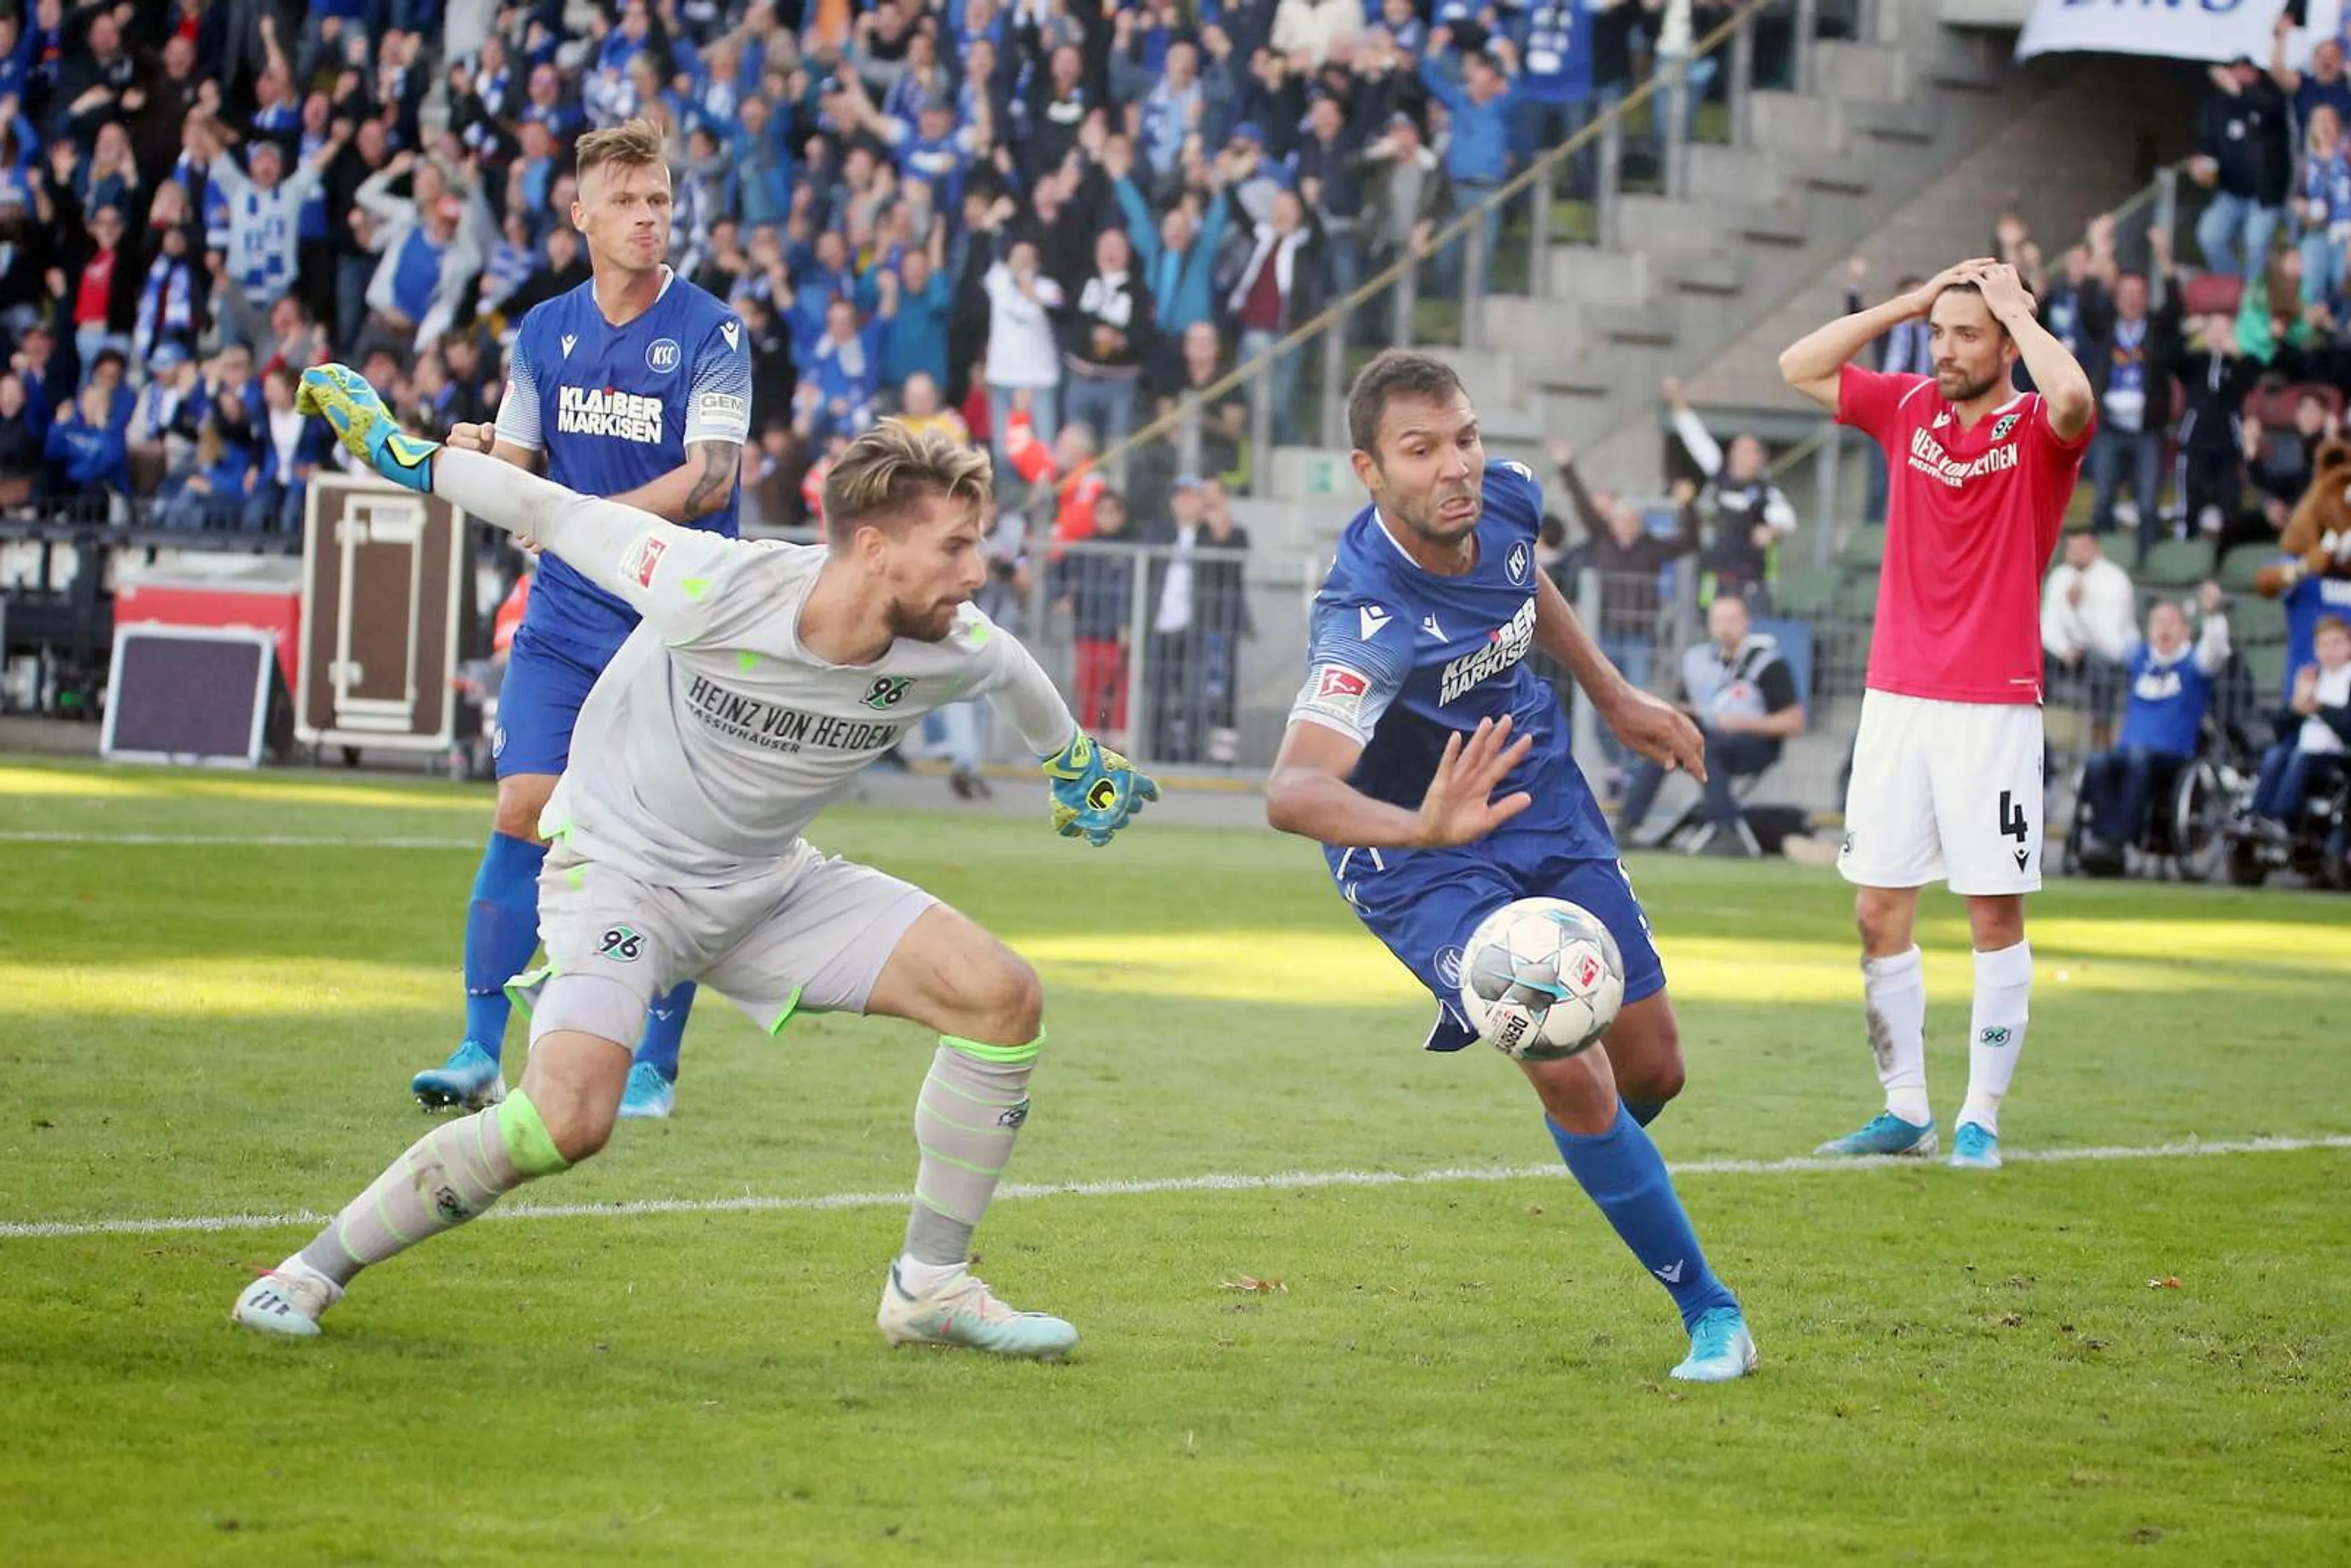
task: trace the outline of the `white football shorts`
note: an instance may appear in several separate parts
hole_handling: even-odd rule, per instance
[[[2043,717],[2038,704],[1984,704],[1934,700],[1874,690],[1865,693],[1838,861],[1841,874],[1857,885],[1892,889],[1917,887],[1940,879],[1961,896],[2023,894],[2041,889],[2043,841]]]
[[[937,900],[915,886],[867,866],[818,852],[803,842],[782,864],[747,879],[722,884],[658,886],[585,859],[560,840],[550,847],[539,883],[539,924],[549,972],[533,1016],[532,1039],[539,1037],[545,1015],[571,1010],[544,1005],[567,977],[588,977],[618,982],[635,996],[636,1021],[653,997],[684,980],[696,980],[725,997],[771,1035],[798,1010],[862,1012],[881,972],[905,930]]]

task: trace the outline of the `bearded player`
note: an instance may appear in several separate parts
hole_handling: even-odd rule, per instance
[[[1702,736],[1687,718],[1631,685],[1603,654],[1533,556],[1543,509],[1536,480],[1521,464],[1487,462],[1474,410],[1456,373],[1435,355],[1392,350],[1374,357],[1355,380],[1347,405],[1355,473],[1372,499],[1342,533],[1336,560],[1314,603],[1306,678],[1266,789],[1270,822],[1321,842],[1336,887],[1360,919],[1436,997],[1439,1012],[1425,1048],[1457,1052],[1479,1038],[1460,1015],[1458,987],[1464,946],[1483,919],[1520,897],[1557,896],[1586,908],[1607,927],[1624,957],[1624,1007],[1602,1046],[1564,1059],[1520,1062],[1566,1167],[1677,1308],[1691,1347],[1671,1375],[1681,1381],[1730,1382],[1753,1371],[1758,1354],[1738,1301],[1711,1270],[1658,1151],[1644,1128],[1684,1082],[1677,1029],[1660,960],[1604,818],[1570,754],[1559,700],[1524,661],[1537,648],[1565,665],[1618,736],[1639,752],[1704,773]]]
[[[1925,990],[1914,929],[1919,887],[1938,879],[1965,900],[1975,958],[1969,1078],[1949,1164],[1980,1170],[2000,1166],[1999,1114],[2025,1037],[2032,977],[2023,898],[2042,886],[2043,725],[2039,591],[2095,425],[2090,380],[2065,347],[2037,322],[2034,304],[2012,267],[1981,259],[1955,265],[1912,293],[1827,324],[1786,350],[1779,364],[1789,384],[1877,441],[1890,471],[1887,538],[1838,867],[1856,887],[1868,1033],[1886,1101],[1883,1113],[1818,1152],[1844,1155],[1931,1155],[1938,1145],[1924,1061]],[[1875,373],[1849,361],[1896,324],[1928,318],[1935,376]],[[2021,359],[2040,392],[2018,392],[2012,372]]]
[[[800,836],[810,821],[930,710],[984,695],[1044,759],[1061,832],[1103,844],[1156,789],[1082,732],[1034,659],[968,602],[987,576],[980,533],[992,499],[986,455],[890,423],[853,442],[826,477],[827,546],[739,542],[555,485],[488,456],[400,436],[374,391],[340,365],[305,371],[300,407],[327,415],[345,444],[387,477],[536,540],[642,618],[581,707],[569,767],[551,797],[538,912],[549,967],[517,983],[531,1008],[529,1060],[517,1092],[419,1140],[305,1247],[240,1295],[234,1320],[256,1331],[308,1337],[358,1271],[476,1217],[525,1181],[554,1175],[601,1150],[615,1123],[647,1000],[679,982],[697,979],[775,1033],[797,1012],[833,1010],[909,1019],[941,1037],[914,1115],[920,1161],[903,1252],[888,1270],[877,1322],[888,1340],[1050,1359],[1074,1346],[1077,1331],[1058,1317],[1010,1310],[968,1270],[971,1239],[1029,1112],[1028,1083],[1042,1041],[1040,988],[1030,967],[972,921],[896,877],[815,852]]]

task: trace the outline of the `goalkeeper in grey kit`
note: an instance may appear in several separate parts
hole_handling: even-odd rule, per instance
[[[539,826],[553,844],[539,883],[546,967],[515,983],[531,1009],[530,1056],[518,1093],[423,1137],[304,1248],[242,1292],[234,1319],[254,1330],[309,1336],[357,1271],[480,1215],[506,1192],[595,1155],[611,1132],[648,998],[678,981],[699,978],[773,1033],[797,1011],[847,1011],[911,1019],[942,1037],[914,1118],[920,1160],[904,1249],[884,1282],[878,1322],[888,1340],[1052,1359],[1077,1343],[1066,1321],[1008,1308],[967,1269],[971,1239],[1029,1113],[1028,1083],[1042,1040],[1040,984],[1029,966],[967,917],[896,877],[813,851],[799,834],[908,726],[946,703],[986,695],[1044,761],[1058,831],[1101,846],[1157,792],[1152,781],[1084,734],[1031,656],[968,602],[987,572],[979,545],[992,492],[985,455],[888,423],[854,441],[827,476],[828,546],[732,540],[556,485],[492,458],[402,435],[371,388],[343,366],[305,371],[298,401],[383,476],[539,542],[643,617],[581,708],[569,761]]]

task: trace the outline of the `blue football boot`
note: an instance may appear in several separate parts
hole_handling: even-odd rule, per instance
[[[1933,1155],[1938,1145],[1937,1125],[1931,1118],[1922,1124],[1912,1124],[1888,1112],[1882,1112],[1858,1131],[1822,1145],[1814,1151],[1816,1155],[1852,1157],[1880,1156],[1924,1157]]]

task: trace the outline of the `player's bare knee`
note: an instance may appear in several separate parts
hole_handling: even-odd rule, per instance
[[[1687,1075],[1679,1045],[1677,1019],[1662,992],[1627,1007],[1603,1040],[1619,1093],[1628,1099],[1656,1104],[1674,1099],[1682,1092]]]
[[[1890,956],[1907,950],[1911,941],[1913,894],[1907,890],[1897,891],[1865,888],[1858,890],[1855,901],[1855,920],[1865,955],[1871,957]]]
[[[1650,1103],[1660,1103],[1677,1098],[1686,1086],[1687,1071],[1677,1045],[1669,1041],[1667,1049],[1646,1056],[1632,1068],[1620,1068],[1616,1074],[1619,1092],[1625,1098]]]
[[[531,842],[538,839],[538,823],[556,780],[555,775],[513,775],[499,781],[494,820],[494,831],[503,835]]]
[[[1027,962],[1007,949],[1000,950],[981,967],[978,983],[965,1003],[971,1016],[971,1027],[958,1032],[989,1044],[1021,1045],[1036,1039],[1041,1028],[1043,993],[1040,979]]]
[[[529,1059],[521,1083],[561,1157],[573,1165],[601,1151],[611,1134],[624,1090],[632,1053],[629,1045],[642,1028],[646,999],[641,991],[610,978],[593,975],[562,975],[550,981],[533,1012]]]
[[[568,1164],[574,1166],[600,1153],[607,1145],[617,1118],[617,1104],[609,1108],[583,1100],[574,1100],[563,1105],[560,1113],[550,1113],[541,1106],[541,1118],[557,1150]]]
[[[1566,1132],[1583,1136],[1604,1134],[1614,1124],[1617,1107],[1617,1086],[1604,1050],[1589,1050],[1569,1058],[1520,1063],[1551,1120]]]
[[[606,1145],[616,1121],[620,1093],[601,1081],[611,1074],[580,1071],[584,1063],[552,1053],[542,1059],[535,1050],[533,1065],[526,1071],[521,1087],[556,1150],[567,1165],[575,1165],[598,1154]],[[622,1062],[624,1076],[628,1053],[618,1043],[570,1034],[562,1039],[613,1051]]]
[[[1967,901],[1972,946],[1978,952],[1995,952],[2013,946],[2024,940],[2024,902],[2022,895],[1971,897]]]

